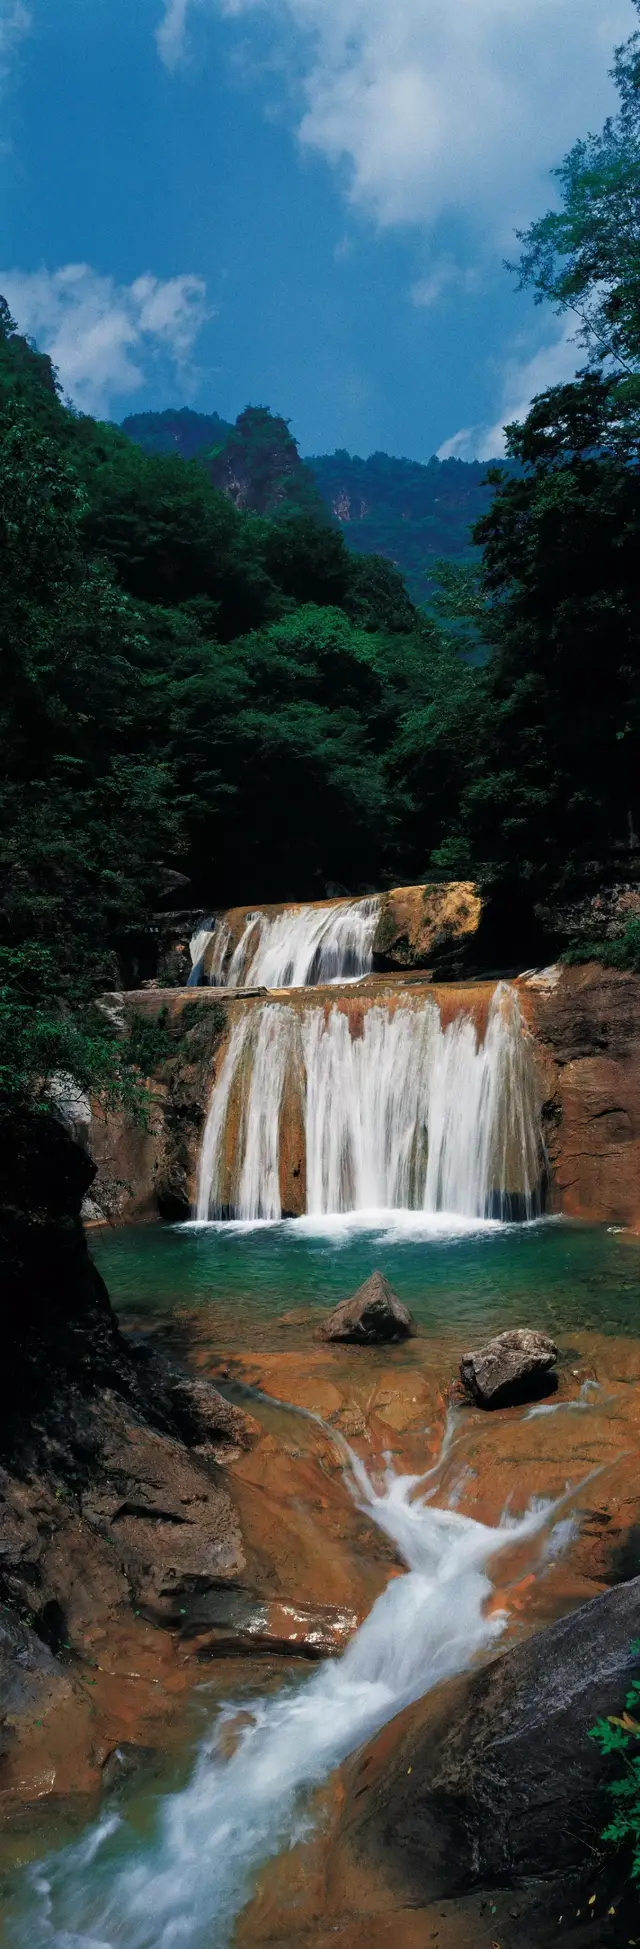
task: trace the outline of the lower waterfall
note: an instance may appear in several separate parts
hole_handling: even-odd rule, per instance
[[[226,1216],[247,1220],[282,1217],[282,1177],[288,1128],[296,1119],[304,1135],[307,1213],[317,1215],[400,1208],[478,1217],[533,1216],[540,1207],[541,1152],[537,1091],[528,1038],[515,989],[501,982],[492,998],[484,1040],[469,1015],[461,1014],[443,1028],[437,1003],[429,998],[416,1006],[373,1004],[362,1013],[361,1032],[352,1036],[348,1015],[339,1007],[310,1006],[301,1010],[274,1001],[244,1013],[235,1024],[212,1094],[201,1151],[196,1216],[201,1222]]]
[[[234,987],[242,986],[297,987],[326,984],[360,978],[373,970],[373,940],[380,913],[379,895],[326,906],[301,906],[270,915],[258,910],[247,915],[241,937],[233,949],[228,922],[221,917],[214,935],[215,946],[209,973],[210,985]]]

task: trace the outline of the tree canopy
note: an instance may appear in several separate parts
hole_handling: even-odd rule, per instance
[[[637,570],[640,517],[638,433],[640,306],[637,211],[640,39],[636,34],[615,58],[621,108],[601,134],[575,146],[558,172],[562,204],[523,236],[521,276],[562,309],[575,309],[588,362],[572,384],[552,388],[535,400],[523,425],[508,428],[508,464],[491,471],[474,533],[475,558],[440,566],[440,593],[428,614],[414,606],[391,560],[350,552],[298,455],[286,423],[255,407],[199,447],[203,417],[168,414],[138,443],[63,406],[52,367],[0,308],[0,495],[3,782],[0,923],[3,1100],[10,1113],[57,1061],[83,1077],[109,1075],[108,1033],[94,1011],[100,989],[116,983],[130,944],[181,875],[194,905],[322,896],[336,882],[355,893],[401,880],[474,874],[488,896],[495,964],[553,945],[557,902],[623,876],[639,879],[640,609]]]

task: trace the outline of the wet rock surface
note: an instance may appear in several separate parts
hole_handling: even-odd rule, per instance
[[[261,1597],[246,1590],[218,1589],[190,1601],[182,1626],[182,1637],[191,1643],[199,1660],[251,1652],[259,1655],[300,1656],[313,1660],[337,1655],[345,1649],[360,1620],[353,1608],[317,1604],[289,1603]]]
[[[556,1919],[570,1900],[575,1918],[586,1874],[598,1893],[591,1904],[603,1919],[603,1892],[611,1884],[600,1836],[608,1811],[602,1783],[608,1776],[598,1749],[588,1735],[597,1718],[619,1712],[637,1659],[631,1648],[640,1620],[640,1578],[598,1597],[541,1634],[499,1656],[482,1670],[452,1681],[400,1716],[349,1768],[346,1809],[337,1848],[347,1850],[357,1886],[369,1865],[394,1891],[399,1906],[417,1907],[477,1890],[510,1889],[519,1892],[512,1941],[530,1941],[526,1918],[537,1918],[545,1943],[552,1912]],[[613,1875],[619,1887],[622,1866]]]
[[[369,1345],[414,1337],[416,1330],[411,1314],[401,1302],[382,1273],[375,1270],[355,1293],[338,1305],[319,1329],[319,1338],[325,1341]]]
[[[460,1376],[464,1391],[480,1406],[490,1410],[534,1400],[555,1390],[558,1378],[551,1373],[558,1360],[558,1349],[548,1335],[529,1329],[512,1329],[493,1337],[482,1349],[465,1354],[460,1363]]]

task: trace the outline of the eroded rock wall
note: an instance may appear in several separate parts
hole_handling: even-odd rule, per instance
[[[521,982],[522,1003],[532,1032],[543,1106],[543,1127],[549,1162],[549,1191],[552,1208],[573,1217],[640,1228],[640,977],[595,964],[559,970]]]

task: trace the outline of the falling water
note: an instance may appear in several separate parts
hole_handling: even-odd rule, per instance
[[[238,1217],[243,1218],[279,1218],[281,1214],[279,1169],[280,1149],[280,1119],[287,1067],[291,1054],[290,1011],[285,1007],[271,1004],[258,1013],[246,1116],[246,1134],[238,1198]]]
[[[422,1203],[431,1081],[440,1025],[438,1006],[429,1001],[421,1009],[373,1007],[364,1014],[361,1037],[352,1040],[347,1016],[334,1007],[326,1018],[321,1010],[304,1011],[302,1030],[307,1083],[305,1120],[307,1157],[308,1212],[318,1214],[380,1208],[419,1208]]]
[[[192,965],[187,984],[189,986],[199,986],[201,981],[204,956],[209,943],[214,937],[214,921],[210,919],[203,923],[190,940],[190,954]]]
[[[371,972],[373,964],[373,941],[380,910],[379,896],[372,896],[328,907],[301,906],[271,916],[258,910],[248,914],[234,950],[227,921],[220,921],[209,976],[211,985],[237,986],[298,987],[335,983],[355,979]]]
[[[479,1040],[473,1019],[462,1013],[443,1029],[436,1000],[390,1008],[377,1003],[364,1011],[361,1034],[352,1037],[347,1015],[339,1007],[296,1010],[274,1001],[237,1023],[211,1099],[200,1163],[197,1216],[200,1221],[230,1212],[245,1219],[281,1216],[280,1165],[283,1132],[288,1120],[287,1102],[298,1101],[305,1132],[308,1212],[315,1215],[400,1208],[478,1217],[532,1216],[538,1207],[540,1176],[539,1112],[530,1048],[515,989],[499,983],[492,1001],[484,1040]]]
[[[10,1934],[14,1949],[225,1949],[259,1866],[301,1831],[308,1794],[345,1757],[406,1706],[446,1678],[463,1670],[500,1635],[507,1621],[505,1611],[490,1611],[492,1561],[512,1545],[529,1540],[539,1558],[561,1506],[537,1506],[518,1519],[494,1529],[431,1502],[433,1479],[391,1474],[376,1487],[355,1455],[350,1457],[350,1487],[359,1505],[394,1544],[408,1568],[407,1574],[392,1579],[340,1660],[323,1663],[309,1681],[254,1704],[231,1757],[224,1755],[224,1733],[234,1715],[231,1707],[202,1748],[189,1784],[161,1800],[151,1837],[145,1840],[117,1814],[108,1815],[80,1842],[45,1860],[27,1873],[25,1902]]]

